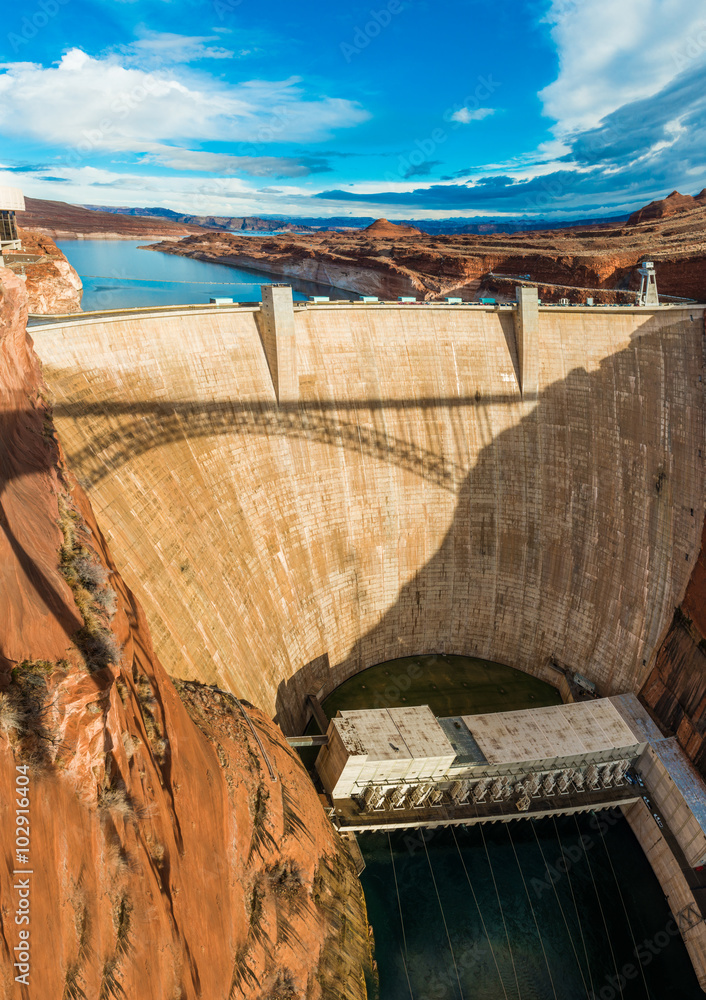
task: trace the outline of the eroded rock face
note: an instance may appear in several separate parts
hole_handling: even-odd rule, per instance
[[[55,432],[37,360],[25,333],[26,299],[20,278],[0,269],[0,567],[4,613],[0,617],[0,817],[6,862],[0,873],[2,970],[0,992],[4,999],[126,996],[133,1000],[174,1000],[178,998],[365,997],[364,967],[368,959],[367,922],[359,883],[303,768],[274,725],[256,709],[247,708],[276,779],[234,698],[196,684],[181,685],[182,700],[156,658],[143,612],[117,572],[85,495],[67,470]],[[13,950],[19,941],[15,916],[19,903],[12,872],[17,865],[31,868],[29,992],[15,981]],[[30,844],[27,863],[16,857],[14,837],[17,766],[29,768]]]
[[[23,254],[37,255],[41,258],[33,263],[19,263],[10,267],[24,283],[28,299],[29,312],[36,315],[53,315],[80,311],[83,288],[80,277],[50,237],[43,234],[20,230]]]
[[[694,196],[681,194],[676,190],[664,199],[654,201],[635,212],[631,214],[627,221],[627,225],[636,225],[640,223],[652,221],[670,217],[706,205],[706,187],[698,195]]]
[[[363,231],[279,236],[258,240],[222,233],[206,233],[185,238],[177,243],[165,242],[145,248],[237,266],[247,266],[282,277],[297,277],[387,299],[407,294],[429,301],[451,293],[469,300],[485,292],[514,301],[516,285],[524,276],[540,286],[542,300],[549,302],[564,298],[581,303],[591,294],[597,302],[632,304],[640,282],[635,270],[647,255],[656,262],[660,294],[706,300],[706,247],[703,236],[706,219],[706,206],[699,197],[690,199],[676,219],[671,215],[623,226],[609,225],[505,234],[431,236],[381,219]]]

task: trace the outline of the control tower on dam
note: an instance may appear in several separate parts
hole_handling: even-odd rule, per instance
[[[542,307],[521,297],[518,306],[373,303],[292,304],[286,289],[273,288],[264,304],[120,313],[54,322],[31,332],[55,399],[54,415],[71,468],[86,488],[122,573],[146,608],[159,657],[172,674],[217,684],[273,712],[287,734],[300,733],[308,718],[307,695],[324,697],[349,676],[387,659],[422,652],[462,653],[509,664],[556,683],[555,663],[585,675],[606,695],[640,690],[699,555],[704,509],[704,307]]]

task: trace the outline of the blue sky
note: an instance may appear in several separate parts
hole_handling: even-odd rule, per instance
[[[706,186],[706,6],[693,0],[391,0],[380,3],[258,0],[27,0],[5,11],[0,51],[0,183],[21,186],[28,195],[84,204],[158,206],[199,214],[370,215],[403,218],[530,216],[560,218],[622,213],[676,188],[692,194]]]

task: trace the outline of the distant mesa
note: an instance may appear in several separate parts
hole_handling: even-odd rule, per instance
[[[413,226],[392,223],[386,219],[382,218],[375,221],[362,231],[376,237],[382,237],[419,236],[424,235],[421,230]]]
[[[676,190],[663,199],[653,201],[630,215],[627,221],[627,225],[635,225],[646,222],[658,220],[697,208],[706,206],[706,187],[698,195],[694,196],[681,194]]]

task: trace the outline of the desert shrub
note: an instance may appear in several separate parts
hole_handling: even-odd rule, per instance
[[[95,594],[95,601],[105,612],[111,619],[115,614],[117,610],[117,594],[112,588],[108,587]]]
[[[25,721],[25,716],[21,707],[11,694],[5,692],[0,694],[0,731],[7,736],[13,731],[21,730]]]
[[[106,586],[109,575],[105,567],[99,562],[86,555],[75,558],[74,565],[79,578],[83,585],[92,592],[97,592]]]
[[[288,859],[279,861],[274,865],[267,869],[267,877],[272,890],[277,896],[291,897],[296,896],[302,888],[303,882],[301,871],[294,861]]]
[[[291,972],[287,969],[283,969],[278,972],[277,977],[268,995],[268,1000],[296,1000],[297,992]]]
[[[53,756],[52,752],[58,741],[55,731],[50,725],[51,707],[49,700],[48,677],[56,669],[65,669],[67,661],[56,662],[26,659],[13,668],[9,687],[0,697],[0,728],[10,740],[15,751],[24,762],[39,770],[49,765]]]
[[[63,493],[58,496],[59,526],[63,536],[60,551],[60,566],[62,574],[70,587],[83,624],[73,637],[76,646],[82,654],[87,668],[92,672],[102,669],[111,664],[120,664],[122,652],[110,627],[110,623],[117,610],[117,598],[114,590],[108,586],[109,573],[96,554],[87,547],[91,532],[73,505],[69,493]]]
[[[99,808],[104,812],[128,817],[134,815],[134,808],[124,785],[120,783],[103,790],[99,793],[98,802]]]

